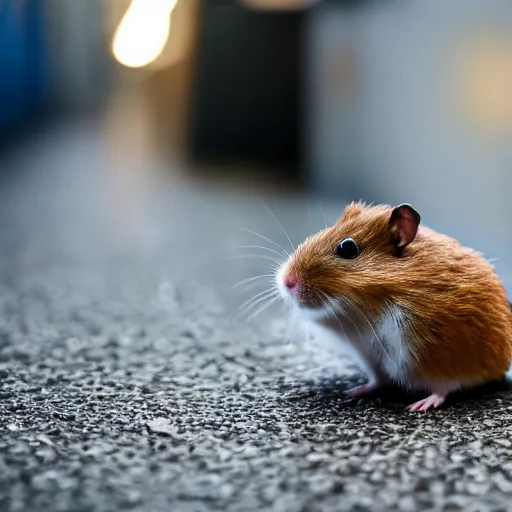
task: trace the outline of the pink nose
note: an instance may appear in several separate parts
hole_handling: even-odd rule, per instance
[[[296,276],[288,275],[287,275],[284,280],[284,284],[287,289],[295,295],[299,292],[299,284],[300,286],[299,280]]]

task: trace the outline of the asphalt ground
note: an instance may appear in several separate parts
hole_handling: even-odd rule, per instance
[[[144,187],[137,175],[105,172],[113,165],[99,130],[68,124],[43,133],[1,161],[5,172],[0,192],[0,504],[1,512],[170,511],[414,511],[419,510],[512,511],[512,393],[504,383],[455,397],[446,407],[423,415],[407,413],[404,406],[412,399],[392,390],[364,399],[347,399],[342,391],[363,378],[335,348],[305,343],[300,331],[288,343],[284,311],[272,306],[254,320],[234,318],[239,305],[262,288],[230,288],[236,282],[268,271],[270,261],[254,258],[229,259],[240,245],[271,245],[242,228],[250,229],[285,244],[287,240],[262,204],[268,202],[295,242],[322,223],[322,215],[308,199],[293,194],[262,197],[241,188],[206,185],[158,176],[158,187]],[[144,160],[145,169],[158,165]]]

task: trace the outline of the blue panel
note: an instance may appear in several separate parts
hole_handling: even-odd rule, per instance
[[[1,0],[0,5],[0,137],[5,135],[11,129],[22,125],[39,114],[44,106],[46,95],[46,82],[45,78],[47,55],[44,38],[43,13],[43,0]]]

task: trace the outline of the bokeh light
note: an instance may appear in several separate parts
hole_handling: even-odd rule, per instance
[[[177,0],[133,0],[120,23],[113,38],[112,50],[116,59],[125,66],[132,68],[141,68],[153,62],[163,51],[168,40],[171,27],[171,14],[177,3]]]

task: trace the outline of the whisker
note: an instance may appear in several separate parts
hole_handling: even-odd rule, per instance
[[[290,252],[289,254],[282,246],[261,234],[247,228],[242,228],[243,230],[248,232],[270,243],[280,249],[284,253],[283,256],[285,255],[288,257],[290,256]]]
[[[268,251],[273,253],[283,259],[284,255],[274,249],[263,246],[253,245],[245,245],[243,246],[238,246],[234,248],[237,249],[260,249]]]
[[[284,338],[285,343],[289,344],[292,340],[292,337],[295,333],[299,324],[298,319],[298,317],[295,311],[293,311],[290,316],[288,320]]]
[[[308,332],[308,327],[306,322],[305,322],[301,325],[303,325],[304,343],[307,347],[309,341]]]
[[[269,255],[255,254],[239,254],[241,255],[237,255],[224,258],[223,262],[224,261],[234,260],[248,258],[259,258],[269,260],[275,263],[279,267],[281,266],[281,262],[272,257],[268,256]]]
[[[352,301],[352,305],[356,310],[363,318],[367,322],[375,336],[378,337],[373,325],[368,317],[365,313],[362,307],[357,301]]]
[[[272,278],[276,276],[273,274],[263,274],[257,276],[242,280],[231,286],[230,289],[235,289],[245,284],[250,283],[257,280],[265,278]]]
[[[235,318],[238,319],[242,319],[245,315],[249,314],[250,317],[251,310],[253,312],[254,312],[256,307],[261,304],[266,302],[267,301],[272,299],[273,302],[276,298],[276,300],[280,297],[276,294],[270,294],[263,296],[253,302],[237,314]]]
[[[248,283],[245,289],[248,291],[253,289],[259,285],[261,283],[255,282],[251,283]],[[267,283],[271,285],[274,289],[275,285],[274,279],[270,279]]]
[[[295,248],[291,240],[282,224],[279,221],[275,215],[266,204],[264,205],[267,210],[274,219],[285,235],[292,249],[292,252],[295,251]]]
[[[319,206],[319,210],[320,208],[323,218],[325,227],[327,230],[328,226],[326,216],[324,210],[320,204]]]
[[[352,324],[355,328],[359,336],[362,337],[362,334],[358,326],[351,317],[351,316],[339,308],[342,304],[338,304],[333,300],[332,304],[338,312],[348,319]],[[343,301],[340,297],[338,300],[342,303],[343,303]],[[351,306],[351,303],[347,305]]]
[[[247,320],[248,322],[260,314],[272,304],[277,300],[279,299],[279,296],[275,296],[254,312],[249,316]]]
[[[338,323],[339,324],[345,338],[347,338],[347,335],[344,327],[341,321],[337,315],[336,314],[336,308],[334,308],[332,303],[330,297],[326,296],[328,295],[324,293],[323,294],[327,302],[325,305],[331,313],[331,315]]]
[[[278,296],[279,292],[276,290],[266,290],[264,294],[259,294],[244,305],[238,308],[240,312],[240,317],[247,313],[257,305],[271,297]]]
[[[267,289],[262,291],[253,296],[247,300],[238,307],[238,310],[242,310],[253,301],[256,299],[260,298],[262,296],[276,292],[277,291],[271,288]]]
[[[389,358],[389,354],[384,344],[378,335],[372,324],[370,320],[359,305],[356,303],[352,304],[356,309],[358,312],[368,324],[372,332],[373,332],[374,338],[379,344],[380,347]]]

